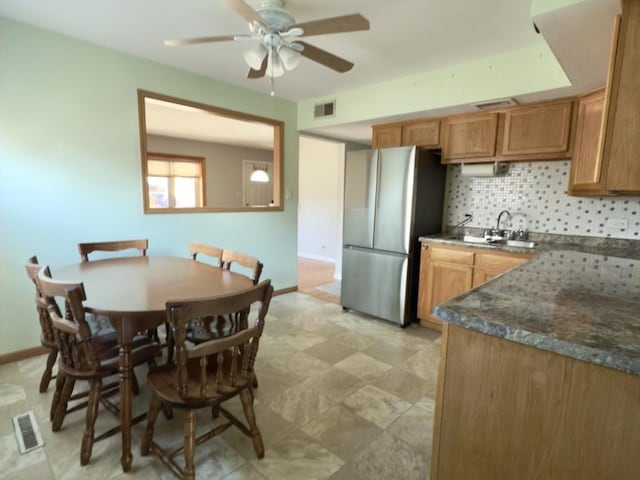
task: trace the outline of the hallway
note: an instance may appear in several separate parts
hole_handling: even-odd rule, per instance
[[[339,280],[334,280],[335,264],[302,257],[298,257],[298,291],[336,304],[340,304],[339,289]]]

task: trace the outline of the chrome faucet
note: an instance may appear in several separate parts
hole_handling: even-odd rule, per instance
[[[508,222],[508,226],[510,229],[511,225],[512,217],[509,211],[507,210],[502,210],[498,215],[497,219],[496,230],[500,232],[500,224],[503,213],[507,215]]]

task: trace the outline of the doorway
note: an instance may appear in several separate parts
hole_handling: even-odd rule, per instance
[[[299,193],[298,216],[298,290],[339,304],[339,281],[341,272],[343,185],[345,143],[306,136],[299,136]]]

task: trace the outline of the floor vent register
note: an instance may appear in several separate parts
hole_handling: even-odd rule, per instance
[[[12,419],[20,454],[24,454],[43,446],[44,444],[35,416],[32,411],[16,416]]]

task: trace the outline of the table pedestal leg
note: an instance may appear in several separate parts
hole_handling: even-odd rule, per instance
[[[131,450],[131,429],[132,407],[132,378],[131,355],[132,346],[129,342],[120,345],[119,354],[120,384],[120,412],[122,440],[122,453],[121,462],[123,471],[127,472],[131,470],[132,462],[133,458]]]

